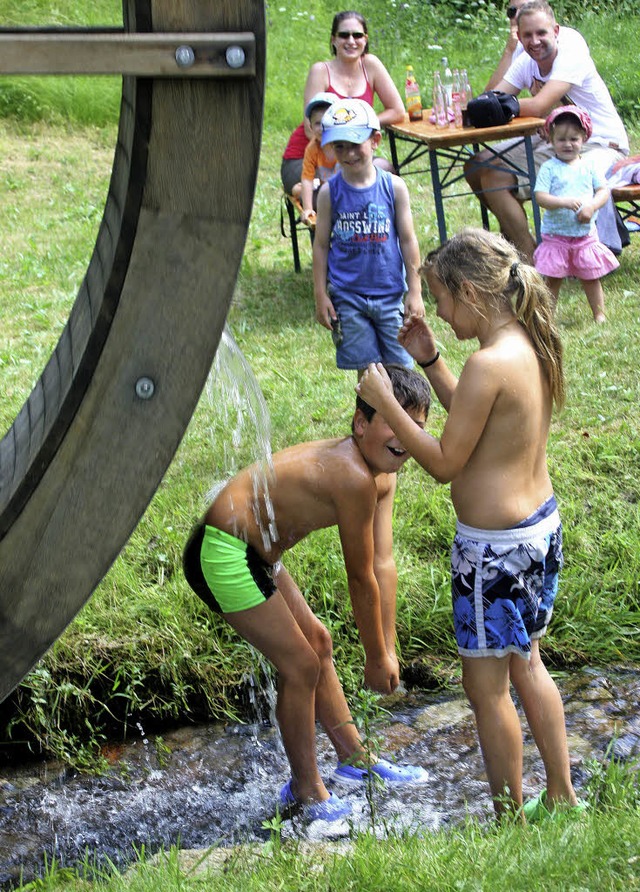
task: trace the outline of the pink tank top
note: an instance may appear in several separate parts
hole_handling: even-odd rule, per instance
[[[304,124],[300,124],[292,133],[285,149],[283,156],[284,160],[299,159],[303,158],[305,149],[308,142],[304,129]],[[373,105],[374,97],[374,92],[367,75],[366,67],[361,57],[360,62],[366,82],[366,88],[360,96],[348,98],[356,98],[361,99],[371,105]],[[328,84],[326,91],[334,94],[341,98],[347,98],[345,95],[339,92],[331,85],[330,72],[328,63],[324,62],[327,73]]]
[[[374,92],[367,75],[366,67],[362,58],[361,57],[360,61],[366,84],[365,90],[361,95],[349,97],[350,98],[357,98],[366,102],[370,105],[373,105],[374,96]],[[332,86],[331,81],[329,65],[325,62],[324,64],[326,69],[328,84],[326,92],[334,93],[336,95],[340,98],[347,98],[345,94],[341,93]]]

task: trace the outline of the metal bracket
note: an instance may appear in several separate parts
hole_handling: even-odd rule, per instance
[[[141,77],[197,78],[254,77],[256,73],[255,35],[250,32],[210,33],[132,33],[107,29],[93,29],[73,31],[58,29],[22,29],[9,31],[2,29],[0,33],[0,74],[103,75],[131,75]]]

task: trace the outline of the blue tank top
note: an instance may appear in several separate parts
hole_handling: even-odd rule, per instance
[[[370,187],[356,188],[346,183],[340,171],[329,182],[331,205],[331,229],[328,259],[328,282],[338,291],[350,291],[372,297],[401,294],[407,291],[404,265],[395,224],[395,205],[392,176],[389,172],[376,168],[376,181]]]

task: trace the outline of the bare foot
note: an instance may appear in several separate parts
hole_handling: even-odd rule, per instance
[[[602,324],[606,322],[606,317],[604,313],[602,312],[598,312],[594,317],[594,322],[597,324]]]

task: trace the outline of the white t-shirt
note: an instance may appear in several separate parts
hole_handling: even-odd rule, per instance
[[[593,126],[593,134],[589,142],[606,146],[612,145],[626,152],[629,148],[628,138],[622,121],[616,110],[608,90],[597,71],[584,38],[574,29],[561,27],[558,36],[558,52],[548,75],[541,75],[537,63],[522,48],[516,57],[515,51],[511,64],[504,77],[517,91],[530,90],[536,82],[541,85],[551,80],[566,82],[571,85],[561,104],[574,104],[583,108],[589,113]]]

